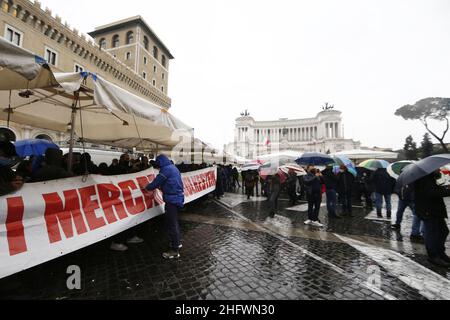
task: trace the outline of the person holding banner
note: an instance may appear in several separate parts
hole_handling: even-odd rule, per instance
[[[165,259],[176,259],[180,258],[179,250],[182,248],[179,223],[178,218],[179,210],[183,208],[185,200],[184,193],[184,187],[180,171],[177,168],[166,155],[160,155],[157,158],[155,163],[160,172],[153,182],[145,188],[150,192],[154,192],[154,190],[159,189],[163,192],[163,199],[165,203],[165,210],[166,224],[168,231],[170,242],[170,250],[162,254]]]

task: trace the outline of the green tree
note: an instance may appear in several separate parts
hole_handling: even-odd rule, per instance
[[[449,116],[450,112],[450,98],[429,98],[418,101],[415,105],[406,105],[396,111],[395,115],[403,117],[406,120],[420,120],[430,134],[438,140],[442,147],[445,153],[448,153],[448,149],[444,141],[446,135],[450,128]],[[441,136],[431,130],[429,123],[429,119],[446,122],[446,128]]]
[[[422,158],[426,158],[432,155],[433,153],[434,146],[428,133],[427,133],[423,136],[423,140],[421,143],[420,153]]]
[[[406,138],[405,143],[404,149],[406,160],[417,160],[418,158],[418,150],[417,145],[414,141],[412,136],[411,135]]]

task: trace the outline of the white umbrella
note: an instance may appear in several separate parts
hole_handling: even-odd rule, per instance
[[[287,164],[283,166],[280,167],[280,170],[287,174],[291,171],[293,171],[295,172],[297,176],[303,176],[307,175],[306,171],[300,166],[294,163],[292,164]]]

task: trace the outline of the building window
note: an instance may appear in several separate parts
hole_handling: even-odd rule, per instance
[[[162,74],[162,78],[164,81],[165,77],[165,74],[163,72]]]
[[[144,56],[144,65],[147,65],[147,57]]]
[[[143,78],[146,79],[147,77],[147,76],[146,72],[143,72]]]
[[[164,94],[164,86],[163,87],[162,85],[161,90]]]
[[[166,59],[165,55],[162,55],[162,63],[163,67],[166,67]]]
[[[99,43],[99,47],[102,49],[106,49],[107,43],[106,45],[106,40],[107,39],[104,38],[100,39]]]
[[[120,42],[119,41],[119,37],[118,35],[114,35],[112,39],[112,47],[115,48],[119,47]]]
[[[13,142],[15,142],[17,138],[16,137],[15,133],[11,130],[7,128],[0,128],[0,141]]]
[[[152,82],[153,86],[156,86],[156,80],[154,78]]]
[[[134,39],[134,35],[133,31],[129,31],[127,34],[126,39],[126,44],[128,45],[132,43],[133,43]]]
[[[47,47],[45,49],[45,60],[46,60],[48,64],[50,64],[54,66],[57,66],[58,58],[58,53],[52,49],[51,49]]]
[[[130,60],[132,56],[131,57],[131,52],[127,52],[125,58],[126,60]]]
[[[159,51],[157,47],[155,45],[153,48],[153,57],[157,60],[159,56]]]
[[[49,136],[45,134],[41,134],[37,136],[36,135],[36,139],[45,140],[51,142],[53,142],[53,139]]]
[[[7,26],[5,30],[5,39],[14,44],[18,46],[22,46],[23,33],[12,27],[8,26]]]
[[[155,65],[153,69],[154,70],[154,74],[157,74],[157,68]]]
[[[74,66],[74,70],[77,74],[78,73],[84,72],[84,67],[78,64],[75,64]]]
[[[148,36],[144,36],[143,44],[146,51],[147,50],[148,52],[149,48],[149,41],[147,37]]]

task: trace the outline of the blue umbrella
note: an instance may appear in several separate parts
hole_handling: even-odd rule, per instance
[[[15,146],[17,154],[22,158],[30,156],[39,156],[44,155],[47,149],[61,149],[57,145],[52,142],[46,140],[40,139],[29,139],[27,140],[23,140],[15,142]]]
[[[347,167],[348,171],[355,177],[359,176],[358,175],[357,170],[353,167]],[[333,173],[337,175],[338,174],[340,173],[340,166],[333,166]]]
[[[430,174],[444,166],[450,163],[450,154],[442,154],[429,157],[418,162],[412,164],[406,167],[400,175],[397,182],[397,187],[400,188],[404,186],[412,183]]]
[[[296,160],[296,163],[300,165],[307,165],[322,166],[326,166],[330,164],[334,164],[334,161],[332,157],[326,154],[318,153],[305,153],[303,156]]]
[[[333,171],[335,174],[339,173],[340,169],[340,166],[344,165],[345,166],[348,168],[349,172],[353,174],[356,178],[358,174],[354,163],[351,160],[344,156],[340,155],[341,156],[337,156],[333,157],[334,163],[335,161],[335,167],[334,165]]]

